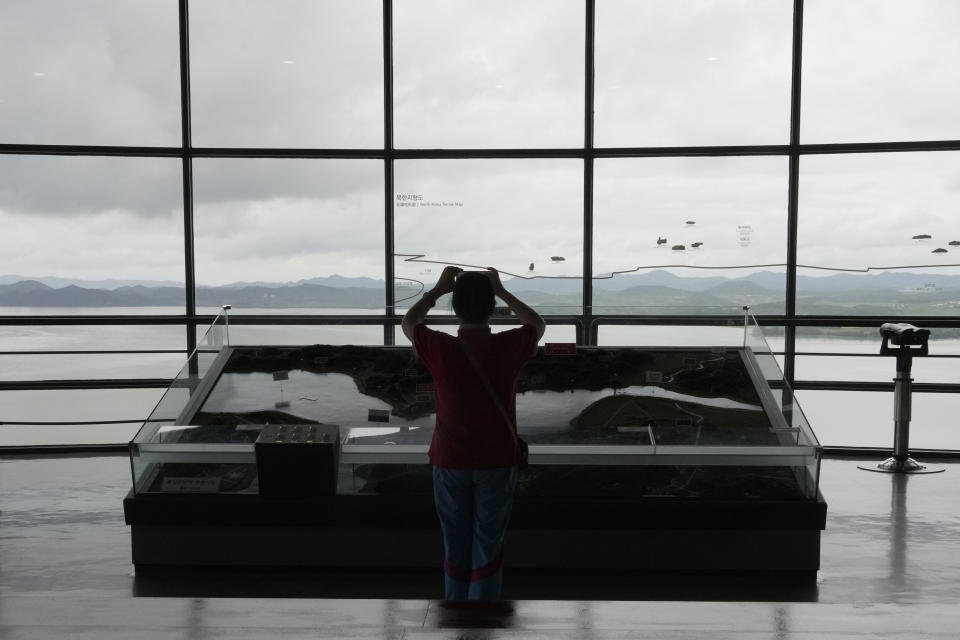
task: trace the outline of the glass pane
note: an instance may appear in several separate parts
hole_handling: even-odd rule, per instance
[[[821,380],[867,382],[890,382],[895,374],[895,360],[886,361],[878,357],[859,356],[797,356],[796,361],[795,377],[799,380]]]
[[[234,346],[243,345],[284,345],[288,346],[322,344],[339,345],[349,344],[358,345],[382,345],[384,340],[384,330],[382,325],[354,325],[346,324],[324,325],[260,325],[232,324],[229,328],[229,344]],[[206,330],[205,328],[198,328],[198,337],[202,336]]]
[[[383,146],[383,38],[380,0],[346,0],[319,2],[312,0],[256,0],[243,3],[241,9],[235,0],[206,0],[192,3],[190,17],[192,124],[193,143],[198,146],[221,147],[379,148]]]
[[[811,354],[798,356],[796,366],[796,378],[803,380],[822,380],[892,382],[896,369],[896,357],[879,355],[882,340],[877,327],[802,327],[797,330],[797,352]],[[913,358],[913,378],[920,383],[960,383],[960,360],[952,356],[960,356],[960,329],[932,328],[929,343],[929,356]]]
[[[893,394],[869,392],[797,390],[796,397],[823,446],[884,447],[893,445]]]
[[[265,309],[283,309],[290,313],[358,313],[375,307],[382,314],[384,302],[384,225],[383,162],[378,160],[202,159],[195,160],[195,240],[198,308],[211,309],[227,303],[235,306],[231,313],[261,313]]]
[[[28,314],[183,314],[184,305],[183,281],[184,259],[181,161],[169,158],[142,158],[0,155],[0,253],[11,271],[15,267],[18,276],[0,272],[0,313],[9,315]]]
[[[129,442],[162,395],[163,389],[127,389],[117,390],[0,391],[0,411],[4,424],[0,425],[0,446],[16,446],[62,444],[119,444]],[[39,425],[17,424],[23,422],[58,422],[131,420],[127,423],[78,425],[67,424]]]
[[[879,447],[892,449],[894,436],[894,393],[876,392],[828,391],[803,390],[795,393],[823,446]],[[960,433],[952,420],[945,420],[943,416],[955,416],[960,410],[960,395],[949,393],[913,393],[912,398],[912,411],[909,442],[911,449],[960,449]]]
[[[807,0],[804,5],[801,132],[802,142],[816,143],[954,139],[960,138],[960,126],[956,114],[960,108],[960,87],[956,81],[956,67],[960,52],[957,29],[960,24],[960,4],[946,0],[844,0]]]
[[[209,335],[200,342],[197,350],[183,366],[172,383],[165,391],[150,413],[148,420],[144,422],[136,437],[138,442],[150,441],[157,434],[159,429],[176,421],[193,396],[195,391],[202,380],[209,375],[217,375],[211,372],[221,353],[221,345],[210,344]]]
[[[609,0],[597,3],[595,114],[597,147],[751,144],[784,144],[788,142],[791,74],[792,4],[790,0],[744,0],[718,2],[714,0],[657,1]]]
[[[954,417],[960,414],[960,393],[913,393],[911,407],[912,411],[909,442],[911,449],[941,449],[960,450],[960,431],[956,430]],[[890,443],[892,446],[892,425],[893,419],[891,411],[890,418]],[[955,375],[952,382],[957,382]]]
[[[407,0],[394,3],[394,76],[395,146],[402,148],[480,148],[563,147],[582,146],[584,114],[584,6],[582,0],[489,0],[481,3],[468,0]]]
[[[891,382],[896,373],[896,358],[875,356],[798,356],[796,362],[796,378],[800,380],[818,380]],[[923,357],[913,359],[912,374],[915,383],[960,383],[960,361],[956,358]]]
[[[0,326],[0,348],[4,351],[75,351],[98,350],[185,350],[186,333],[182,326],[172,325],[134,325],[80,326],[32,325],[26,326]],[[0,315],[6,315],[7,309],[0,308]]]
[[[783,313],[785,295],[787,160],[779,157],[728,157],[724,158],[669,158],[597,159],[595,169],[594,240],[595,306],[600,307],[647,307],[650,314],[659,306],[671,314],[682,308],[688,313],[717,313],[710,308],[750,305],[753,314]]]
[[[600,325],[598,331],[598,346],[707,347],[739,347],[743,345],[744,331],[742,323],[737,325],[721,326],[642,325]]]
[[[177,145],[181,144],[178,27],[177,3],[164,0],[141,0],[137,2],[117,2],[109,0],[4,0],[0,25],[0,117],[0,143],[111,145]]]
[[[797,327],[796,332],[796,352],[819,353],[879,354],[881,342],[878,323],[877,327]]]
[[[785,329],[783,326],[769,325],[762,325],[761,329],[763,336],[774,355],[778,360],[779,366],[783,369],[782,356],[785,349]]]
[[[56,354],[44,355],[32,354],[28,355],[0,354],[0,368],[3,372],[3,379],[20,381],[27,380],[111,379],[142,378],[173,378],[180,369],[185,358],[185,353],[173,354]]]
[[[953,152],[902,153],[806,156],[801,159],[799,196],[797,312],[807,314],[856,315],[958,315],[960,306],[957,300],[960,289],[960,233],[955,224],[956,211],[960,208],[960,192],[956,187],[956,176],[960,166],[960,153]]]
[[[405,309],[417,298],[422,290],[431,288],[446,264],[473,270],[496,267],[506,288],[543,313],[580,313],[582,296],[583,168],[580,160],[399,160],[395,166],[395,271],[398,289],[397,306]],[[438,302],[437,310],[449,308],[446,298]]]

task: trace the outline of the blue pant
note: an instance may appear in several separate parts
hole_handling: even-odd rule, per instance
[[[504,533],[510,517],[517,478],[517,467],[473,470],[433,467],[433,480],[435,504],[444,539],[445,599],[450,600],[499,600],[502,584],[502,554]]]

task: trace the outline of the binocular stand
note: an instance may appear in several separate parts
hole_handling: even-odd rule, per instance
[[[904,323],[885,323],[879,328],[882,338],[881,355],[896,355],[896,371],[894,395],[894,448],[892,456],[873,467],[859,466],[862,470],[890,473],[902,473],[911,474],[944,472],[943,467],[930,467],[919,463],[909,455],[909,425],[911,417],[912,359],[928,355],[928,340],[930,331]]]

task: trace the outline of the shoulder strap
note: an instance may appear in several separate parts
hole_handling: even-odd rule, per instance
[[[457,341],[463,350],[468,360],[488,392],[493,402],[500,412],[505,422],[512,437],[516,440],[517,436],[514,425],[502,403],[482,369],[471,351],[467,346],[464,340],[458,337]]]

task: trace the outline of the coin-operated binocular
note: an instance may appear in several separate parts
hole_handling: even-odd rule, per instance
[[[896,357],[896,372],[894,394],[894,447],[892,456],[874,467],[859,467],[866,470],[893,473],[927,473],[942,472],[944,468],[930,468],[915,461],[909,454],[909,426],[911,418],[912,368],[912,359],[929,355],[928,342],[931,331],[905,323],[885,323],[879,328],[882,340],[880,355],[891,355]]]

